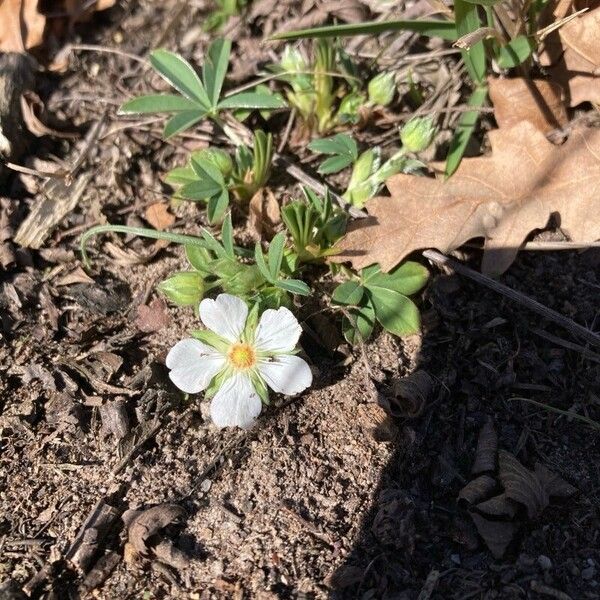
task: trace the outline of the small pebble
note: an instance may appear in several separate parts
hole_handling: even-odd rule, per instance
[[[594,566],[588,566],[581,571],[581,577],[585,580],[590,580],[594,578],[596,570]]]
[[[458,554],[453,554],[450,556],[450,560],[454,563],[458,565],[462,564],[461,563],[460,555]]]
[[[539,555],[537,560],[540,567],[544,570],[550,570],[552,567],[552,562],[550,558],[544,555]]]
[[[212,481],[209,479],[204,479],[201,484],[200,486],[200,490],[205,493],[209,491],[212,485]]]

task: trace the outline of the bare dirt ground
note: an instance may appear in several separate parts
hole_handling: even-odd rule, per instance
[[[146,88],[143,66],[121,55],[97,50],[74,53],[64,75],[39,75],[38,91],[52,114],[83,134],[97,119],[106,119],[102,134],[87,153],[82,169],[91,176],[82,198],[38,252],[17,247],[4,236],[2,251],[13,256],[2,275],[0,358],[0,579],[4,582],[0,598],[288,598],[490,599],[498,598],[600,599],[600,453],[598,431],[580,420],[548,410],[548,406],[600,420],[600,356],[569,337],[565,331],[469,280],[437,271],[420,301],[424,324],[422,335],[400,341],[382,332],[362,349],[343,345],[335,319],[318,300],[298,315],[306,328],[301,344],[315,374],[315,386],[299,398],[275,400],[251,432],[215,430],[198,399],[185,400],[169,383],[164,365],[165,353],[197,322],[191,310],[161,307],[140,318],[139,308],[155,299],[154,284],[184,264],[181,248],[161,247],[136,239],[105,238],[95,245],[93,283],[79,270],[78,235],[98,221],[142,225],[145,207],[170,195],[161,176],[213,133],[210,129],[167,143],[160,141],[160,123],[135,124],[118,120],[113,113],[123,99]],[[540,462],[577,491],[542,500],[538,489],[523,492],[540,508],[531,514],[522,503],[512,515],[498,514],[479,532],[460,492],[471,479],[481,429],[495,430],[498,449],[512,453],[529,470]],[[198,62],[209,37],[200,29],[202,6],[178,13],[178,4],[143,2],[124,2],[77,32],[83,41],[143,56],[151,48],[165,45]],[[597,327],[600,253],[593,252],[523,253],[500,281],[591,328]],[[237,41],[233,75],[241,83],[273,49],[258,45],[260,31],[278,26],[277,13],[232,26],[229,34]],[[1,195],[4,226],[12,233],[41,195],[38,179],[12,176]],[[46,138],[31,144],[23,163],[40,170],[48,162],[73,161],[83,143]],[[127,526],[133,513],[165,503],[176,506],[146,542],[144,556]],[[175,227],[194,233],[202,222],[197,206],[177,206]],[[401,391],[399,380],[424,371],[431,382],[422,396]],[[299,194],[296,182],[279,176],[276,189],[279,199]],[[100,513],[100,525],[81,536],[86,520]],[[506,542],[503,558],[494,558],[490,547]],[[237,233],[244,240],[244,220],[239,217]],[[477,249],[462,257],[478,263]],[[497,477],[496,457],[489,476]]]

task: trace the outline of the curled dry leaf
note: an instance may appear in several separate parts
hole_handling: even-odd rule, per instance
[[[499,451],[499,477],[505,489],[506,497],[511,499],[525,506],[527,510],[528,517],[531,519],[537,518],[541,513],[549,504],[549,496],[542,483],[535,473],[525,467],[511,454],[505,451]]]
[[[479,503],[475,507],[478,511],[494,517],[503,517],[511,519],[514,517],[517,511],[517,505],[504,493]]]
[[[546,41],[545,49],[541,56],[542,63],[548,66],[552,80],[559,84],[567,91],[569,106],[573,107],[587,101],[598,104],[600,100],[600,36],[598,32],[600,28],[600,6],[593,10],[589,11],[570,21],[551,34]]]
[[[172,226],[175,221],[175,216],[169,212],[167,204],[163,202],[159,202],[151,205],[147,208],[144,215],[149,224],[158,230],[163,230]]]
[[[161,504],[143,511],[135,516],[128,527],[128,538],[129,542],[138,553],[147,557],[150,553],[149,540],[167,526],[173,524],[185,516],[185,511],[181,506],[174,504]]]
[[[494,115],[500,128],[510,127],[523,120],[530,122],[543,133],[562,127],[568,122],[568,118],[563,98],[564,94],[561,87],[553,82],[542,80],[530,80],[523,78],[506,79],[490,78],[488,80],[490,98],[494,107]]]
[[[463,501],[469,505],[475,504],[490,494],[497,486],[495,479],[488,475],[481,475],[481,476],[471,481],[460,490],[458,497],[459,502]]]
[[[42,121],[45,111],[45,107],[38,95],[30,91],[26,91],[20,98],[23,121],[28,130],[36,137],[50,136],[68,139],[75,139],[79,137],[79,133],[59,131],[48,126]]]
[[[573,131],[566,143],[555,147],[530,122],[522,121],[513,127],[492,131],[489,135],[492,151],[490,156],[465,159],[452,177],[446,181],[406,174],[394,175],[386,183],[392,197],[377,197],[366,203],[370,217],[353,222],[338,246],[341,252],[330,260],[337,262],[350,261],[356,270],[377,262],[387,272],[413,251],[432,247],[446,253],[475,237],[485,237],[482,270],[489,274],[500,274],[510,266],[523,242],[533,230],[546,227],[552,214],[559,214],[561,227],[572,241],[584,243],[600,239],[600,219],[590,219],[589,215],[600,214],[600,196],[596,192],[600,179],[600,129],[584,128]]]
[[[422,411],[432,396],[435,386],[434,382],[430,375],[424,370],[418,370],[404,378],[395,380],[392,387],[392,394],[381,399],[381,402],[385,409],[393,416],[397,416],[413,418],[418,416]]]
[[[137,327],[144,332],[154,332],[166,327],[170,324],[170,316],[166,304],[162,298],[156,298],[151,301],[149,305],[142,305],[138,307],[138,316],[136,322]]]
[[[480,535],[483,539],[486,545],[490,550],[495,558],[501,558],[504,554],[508,546],[513,539],[517,530],[517,526],[510,522],[493,521],[485,518],[477,513],[472,513],[471,516],[475,524]]]
[[[486,422],[480,431],[478,439],[474,463],[471,472],[475,474],[486,472],[494,471],[496,466],[496,460],[498,441],[498,436],[492,420],[489,416]]]
[[[249,218],[248,225],[253,236],[256,240],[269,239],[276,233],[276,228],[281,222],[281,217],[280,208],[276,198],[270,188],[260,188],[254,195],[250,201],[249,206]]]

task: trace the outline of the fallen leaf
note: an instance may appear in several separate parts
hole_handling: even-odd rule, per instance
[[[44,105],[40,98],[34,92],[26,91],[21,97],[21,109],[24,123],[29,131],[36,137],[50,136],[68,139],[75,139],[79,137],[79,133],[71,132],[65,132],[54,129],[44,124],[41,118],[45,111]]]
[[[38,46],[42,43],[46,19],[38,10],[38,0],[0,0],[0,51],[7,52],[23,52],[31,48]]]
[[[281,216],[279,204],[270,188],[260,188],[254,195],[250,201],[249,206],[249,217],[248,224],[253,236],[257,240],[262,240],[264,237],[270,239],[275,234],[277,226],[281,223]]]
[[[142,305],[138,307],[138,316],[136,322],[137,328],[144,332],[154,332],[166,327],[170,324],[170,318],[166,303],[160,298],[156,298],[149,303],[149,305]]]
[[[158,230],[163,230],[172,226],[175,221],[175,216],[169,212],[167,204],[163,202],[159,202],[151,205],[147,208],[144,215],[149,224]]]
[[[577,489],[559,476],[551,471],[541,463],[536,463],[534,468],[536,474],[550,497],[557,497],[566,498],[571,496],[577,492]]]
[[[504,554],[508,546],[514,537],[517,530],[517,526],[509,522],[492,521],[472,512],[471,516],[475,524],[480,535],[495,558],[501,558]]]
[[[392,394],[383,396],[379,400],[388,413],[395,417],[407,417],[412,418],[417,417],[432,398],[435,387],[434,380],[426,371],[420,369],[406,377],[400,378],[395,380],[392,385]]]
[[[505,489],[505,496],[525,506],[527,510],[528,517],[532,519],[536,518],[549,505],[549,496],[544,486],[535,473],[524,466],[511,454],[505,451],[499,451],[499,477]]]
[[[564,94],[561,87],[553,82],[542,80],[530,80],[523,78],[506,79],[490,78],[488,80],[490,98],[494,107],[494,115],[500,128],[510,127],[523,120],[529,121],[538,129],[544,133],[563,126],[568,122],[568,118],[563,98]]]
[[[78,266],[75,269],[59,278],[55,283],[56,287],[63,286],[67,286],[76,284],[80,283],[89,284],[94,284],[94,280],[90,277],[87,274],[83,269],[84,268]]]
[[[530,122],[522,121],[512,128],[495,130],[489,133],[492,152],[490,156],[465,159],[452,177],[444,181],[415,175],[399,174],[390,178],[386,183],[392,197],[377,197],[366,203],[370,217],[353,222],[338,246],[339,254],[331,258],[333,262],[350,261],[356,270],[378,262],[383,271],[389,271],[413,251],[433,247],[446,253],[475,237],[485,237],[482,271],[489,274],[500,274],[510,266],[523,242],[533,230],[546,227],[552,213],[559,213],[561,230],[573,241],[583,243],[600,239],[600,220],[589,217],[600,213],[600,196],[596,192],[600,179],[600,129],[582,128],[574,131],[562,146],[554,146]]]
[[[502,517],[513,518],[517,511],[517,504],[504,493],[477,504],[475,508],[479,511],[494,517]]]
[[[494,427],[493,421],[489,416],[486,422],[480,431],[478,439],[474,463],[471,472],[477,474],[495,470],[498,440],[498,436]]]
[[[487,496],[497,487],[496,481],[491,477],[487,475],[483,475],[471,481],[461,489],[458,496],[458,500],[463,501],[470,505],[478,502]]]
[[[569,106],[573,107],[587,101],[594,103],[600,103],[600,36],[598,32],[600,28],[600,6],[570,21],[548,37],[545,46],[545,51],[541,54],[542,64],[551,65],[549,69],[552,80],[561,85],[567,92]]]
[[[128,527],[128,540],[138,553],[144,556],[148,556],[150,549],[150,539],[157,535],[161,530],[185,516],[185,511],[181,506],[174,504],[161,504],[150,508],[136,515]]]

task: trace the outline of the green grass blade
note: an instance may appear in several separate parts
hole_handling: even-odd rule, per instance
[[[273,279],[276,279],[281,267],[283,257],[285,242],[285,233],[280,232],[271,240],[268,251],[268,268]]]
[[[458,37],[454,22],[438,20],[398,20],[396,21],[376,21],[354,24],[333,25],[281,33],[270,37],[274,40],[292,40],[309,38],[340,37],[362,35],[372,35],[392,31],[412,31],[428,37],[438,37],[450,41],[455,41]]]
[[[479,118],[479,110],[471,110],[463,113],[459,121],[451,142],[446,162],[445,173],[446,177],[451,176],[457,169],[461,161],[468,142],[474,130]],[[474,108],[478,108],[482,107],[486,100],[488,91],[487,87],[479,87],[473,92],[468,101],[468,105]]]
[[[159,49],[152,52],[150,56],[150,62],[157,72],[169,83],[185,96],[191,100],[196,100],[208,110],[211,106],[208,96],[198,75],[191,65],[187,61],[177,54],[163,49]]]

